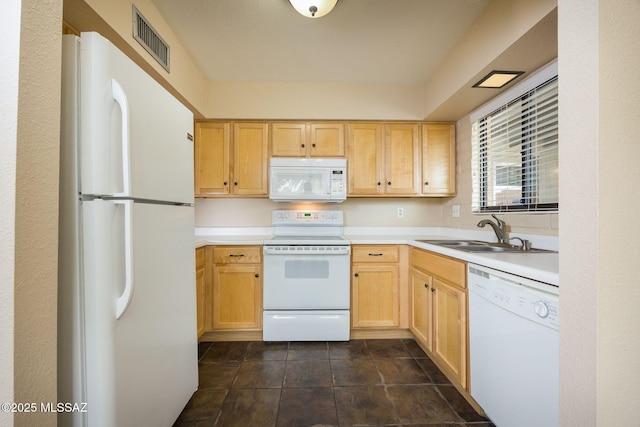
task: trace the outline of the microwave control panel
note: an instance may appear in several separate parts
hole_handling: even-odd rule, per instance
[[[331,194],[344,194],[346,191],[346,185],[345,181],[346,175],[344,170],[331,170]]]

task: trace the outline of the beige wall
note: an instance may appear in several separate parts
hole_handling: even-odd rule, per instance
[[[557,0],[492,0],[465,35],[436,70],[425,84],[423,93],[424,117],[428,116],[444,103],[462,87],[475,83],[479,73],[484,70],[516,41],[557,7]]]
[[[196,117],[205,118],[206,104],[206,81],[203,75],[173,31],[150,0],[136,0],[135,5],[143,16],[145,17],[171,48],[170,55],[170,72],[165,71],[133,37],[132,32],[132,5],[135,3],[130,0],[64,0],[64,18],[75,28],[80,31],[97,31],[109,39],[135,61],[193,111]]]
[[[640,387],[640,337],[637,316],[640,299],[640,281],[637,269],[640,247],[634,244],[640,237],[640,225],[636,219],[640,206],[637,191],[639,187],[640,135],[640,85],[636,76],[640,63],[637,53],[640,49],[640,3],[635,0],[612,2],[601,0],[559,0],[559,76],[567,76],[560,85],[560,172],[562,211],[560,228],[561,320],[561,417],[563,426],[617,426],[637,424],[640,416],[637,394]]]
[[[475,229],[479,220],[490,217],[488,215],[472,214],[471,209],[472,186],[471,167],[471,125],[469,115],[458,121],[456,127],[456,162],[457,196],[443,200],[443,209],[442,226],[465,229]],[[513,234],[522,233],[527,234],[558,235],[558,214],[544,214],[504,214],[499,216],[508,223],[509,232]],[[460,205],[461,216],[457,218],[452,217],[453,205]]]
[[[640,226],[637,215],[640,210],[640,200],[636,196],[640,187],[640,85],[637,72],[640,68],[640,2],[636,0],[615,1],[598,1],[599,55],[600,114],[598,136],[598,258],[598,351],[597,355],[598,377],[598,423],[611,423],[620,425],[629,420],[640,420],[638,400],[632,397],[640,388],[640,330],[637,316],[640,299],[640,277],[637,266],[640,255],[640,245],[620,245],[620,241],[640,242]],[[621,394],[629,397],[622,401],[618,400]]]
[[[6,26],[10,32],[2,42],[12,54],[2,60],[3,79],[9,77],[9,91],[3,93],[2,186],[2,217],[0,224],[2,232],[2,290],[0,294],[3,316],[12,316],[7,322],[2,321],[3,335],[0,357],[2,402],[56,402],[57,241],[60,98],[60,43],[62,0],[23,0],[3,4],[3,18],[19,19],[19,27],[14,20]],[[1,425],[55,425],[56,414],[39,412],[34,414],[2,414],[0,420]],[[19,86],[16,85],[16,70],[19,70]]]
[[[207,118],[307,119],[396,120],[423,120],[420,95],[421,87],[408,85],[372,85],[269,82],[209,82],[207,94]]]
[[[276,209],[299,209],[342,210],[344,214],[345,226],[359,226],[412,227],[439,226],[442,216],[441,199],[424,199],[394,198],[392,199],[350,199],[340,204],[308,204],[276,203],[266,199],[196,199],[196,226],[203,227],[223,226],[236,227],[240,226],[257,227],[271,227],[271,212]],[[397,217],[397,207],[402,207],[405,215],[401,218]]]

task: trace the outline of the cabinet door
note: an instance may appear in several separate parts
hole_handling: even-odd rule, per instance
[[[422,194],[438,196],[448,196],[455,195],[456,191],[455,173],[456,169],[455,138],[455,124],[424,124],[422,128]]]
[[[260,328],[262,323],[262,282],[259,266],[243,265],[235,265],[231,266],[214,266],[213,305],[213,329],[248,329]]]
[[[204,332],[205,328],[204,329],[205,296],[204,289],[205,291],[205,267],[196,270],[196,291],[197,313],[197,335],[199,339]]]
[[[384,182],[386,194],[411,195],[418,194],[420,189],[419,181],[420,175],[419,161],[420,157],[419,148],[419,128],[418,124],[386,124],[385,129],[385,178]]]
[[[204,332],[212,331],[213,326],[213,307],[214,299],[213,301],[214,273],[215,265],[213,261],[214,246],[205,246],[205,267],[204,290],[203,320],[204,326]]]
[[[327,123],[323,124],[310,124],[310,146],[309,155],[312,157],[344,157],[345,153],[344,132],[344,125],[340,123]]]
[[[467,388],[466,357],[466,296],[465,292],[433,277],[432,287],[434,291],[432,296],[433,304],[433,353],[452,374],[459,380],[462,387]]]
[[[233,173],[233,194],[240,195],[267,195],[268,147],[268,127],[266,123],[235,123],[233,136],[234,148]]]
[[[195,122],[195,148],[194,152],[195,156],[194,166],[195,174],[195,195],[198,196],[229,194],[229,173],[230,165],[229,161],[230,147],[230,123]]]
[[[411,298],[412,304],[411,309],[410,328],[416,339],[420,341],[429,351],[433,351],[432,344],[432,307],[431,297],[432,277],[421,271],[412,267],[410,275],[411,283]]]
[[[383,193],[384,189],[382,185],[383,165],[383,149],[382,132],[383,126],[380,124],[363,124],[351,124],[349,127],[348,152],[348,186],[349,184],[348,195],[374,195]]]
[[[305,157],[307,152],[307,132],[305,123],[273,123],[271,132],[272,144],[272,155],[275,157]]]
[[[398,291],[399,284],[397,264],[378,265],[368,264],[354,264],[354,274],[352,282],[352,327],[399,327],[399,302]]]

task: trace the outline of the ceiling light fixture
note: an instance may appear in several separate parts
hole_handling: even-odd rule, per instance
[[[501,71],[493,70],[487,75],[475,84],[472,86],[475,88],[501,88],[515,79],[524,73],[524,71]]]
[[[309,18],[319,18],[328,14],[335,6],[338,0],[289,0],[290,4],[302,15]]]

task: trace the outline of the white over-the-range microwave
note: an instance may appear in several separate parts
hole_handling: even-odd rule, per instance
[[[274,201],[281,202],[332,202],[336,203],[343,202],[346,198],[347,192],[346,169],[346,159],[318,158],[271,158],[269,169],[269,198]]]

